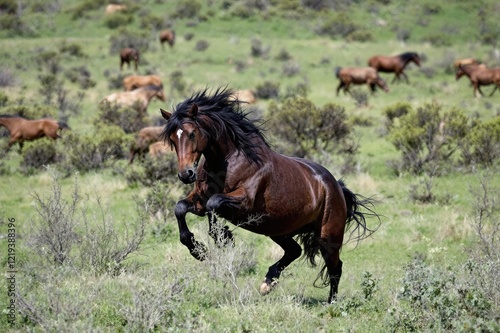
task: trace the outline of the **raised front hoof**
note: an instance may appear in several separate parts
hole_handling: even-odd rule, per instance
[[[190,254],[196,259],[200,261],[204,261],[206,259],[207,255],[207,248],[203,243],[196,241],[194,241],[194,248],[192,249],[190,249]]]
[[[268,294],[275,288],[278,283],[278,280],[276,279],[270,280],[266,278],[261,285],[259,291],[262,296],[264,296]]]

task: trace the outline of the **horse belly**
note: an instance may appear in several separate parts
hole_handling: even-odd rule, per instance
[[[284,188],[280,184],[278,188],[271,186],[263,192],[261,196],[256,197],[253,211],[246,215],[251,219],[256,219],[256,223],[251,223],[247,226],[242,227],[256,233],[274,236],[291,234],[300,229],[305,225],[317,221],[323,210],[323,198],[321,185],[314,182],[311,185],[310,181],[301,181],[299,174],[294,174],[295,177],[291,176],[289,180],[284,180],[281,184],[285,183],[289,185]]]

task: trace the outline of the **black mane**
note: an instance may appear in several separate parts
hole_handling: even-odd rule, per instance
[[[399,55],[400,59],[401,59],[406,62],[407,61],[408,61],[415,57],[417,58],[419,57],[417,53],[415,52],[407,52]]]
[[[4,115],[0,115],[0,118],[17,118],[28,119],[28,118],[21,116],[17,115],[13,115],[5,114]]]
[[[192,121],[199,127],[203,134],[208,138],[209,144],[216,142],[224,132],[233,143],[236,148],[244,154],[249,161],[260,163],[261,159],[257,152],[255,138],[259,138],[264,146],[269,147],[265,138],[258,125],[259,120],[251,120],[247,117],[248,113],[243,112],[240,107],[240,101],[232,99],[233,90],[225,88],[219,88],[210,96],[207,89],[201,90],[176,106],[161,136],[164,140],[168,140],[172,133],[184,123],[189,116],[188,112],[195,103],[198,107],[198,113],[196,118],[187,120]]]

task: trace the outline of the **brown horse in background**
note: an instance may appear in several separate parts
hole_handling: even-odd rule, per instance
[[[130,62],[133,61],[135,66],[135,69],[137,72],[139,60],[139,52],[137,49],[130,47],[121,50],[120,55],[120,70],[122,70],[125,63],[129,66],[127,67],[130,68]]]
[[[161,31],[159,37],[162,49],[164,49],[164,43],[167,42],[171,48],[174,46],[175,42],[176,35],[174,30],[169,29]]]
[[[149,148],[152,143],[159,141],[162,132],[165,126],[151,126],[149,127],[145,127],[140,130],[137,135],[135,141],[132,145],[130,150],[129,159],[129,164],[133,163],[135,156],[138,155],[142,158]]]
[[[152,143],[149,147],[149,155],[150,157],[159,159],[168,154],[172,152],[173,152],[173,150],[169,143],[165,143],[167,142],[163,141],[159,141]]]
[[[147,86],[149,85],[154,86],[163,87],[163,84],[161,78],[157,75],[131,75],[124,78],[123,81],[124,90],[129,91],[134,90],[138,88]]]
[[[474,58],[464,58],[462,59],[458,59],[454,61],[453,66],[455,69],[459,69],[461,66],[473,64],[476,65],[482,64],[480,63],[482,62]]]
[[[255,93],[251,90],[247,89],[243,90],[236,90],[230,97],[231,100],[237,100],[244,103],[251,104],[255,104],[257,100]]]
[[[284,256],[270,267],[260,288],[261,295],[268,294],[277,283],[283,270],[302,254],[301,242],[304,248],[304,255],[315,266],[316,255],[321,253],[325,263],[319,275],[325,286],[330,286],[328,302],[332,302],[336,296],[342,271],[342,262],[340,258],[340,250],[344,242],[344,232],[351,226],[358,230],[357,240],[364,238],[372,232],[367,226],[365,217],[376,215],[370,208],[372,200],[356,195],[347,188],[342,181],[337,181],[327,169],[312,161],[294,157],[288,157],[273,151],[269,146],[256,122],[250,120],[242,110],[238,101],[229,100],[234,91],[219,89],[213,94],[207,94],[207,90],[199,92],[177,105],[173,113],[160,110],[167,121],[163,136],[175,149],[178,162],[178,177],[184,184],[194,184],[193,190],[175,205],[175,210],[181,243],[186,246],[193,257],[203,261],[207,255],[207,247],[195,239],[186,222],[186,214],[191,213],[200,216],[209,216],[209,233],[219,245],[232,244],[234,239],[229,227],[217,223],[217,217],[222,217],[239,228],[269,237],[284,250]]]
[[[131,107],[136,107],[141,115],[144,115],[151,100],[151,99],[155,97],[162,101],[167,101],[163,91],[163,88],[158,86],[146,86],[131,91],[127,91],[114,93],[108,96],[101,101],[101,103],[106,103],[121,105]]]
[[[493,90],[489,96],[492,96],[493,94],[500,85],[500,68],[487,68],[487,66],[483,64],[471,64],[465,65],[459,67],[457,71],[455,76],[457,81],[464,75],[468,76],[473,87],[473,95],[476,97],[481,97],[483,94],[480,87],[489,85],[494,84],[495,86]]]
[[[368,64],[370,67],[374,68],[379,72],[391,73],[395,73],[395,77],[391,83],[397,80],[399,83],[400,75],[403,75],[407,83],[409,83],[408,77],[404,72],[404,70],[409,63],[413,62],[420,67],[420,58],[418,54],[414,52],[407,52],[396,56],[379,56],[381,55],[374,56],[369,59]]]
[[[386,92],[390,91],[386,83],[378,74],[377,70],[371,67],[359,68],[349,68],[351,67],[343,68],[337,67],[335,72],[340,81],[336,91],[337,97],[341,88],[343,88],[344,93],[350,93],[349,88],[350,84],[367,84],[373,94],[376,90],[376,86],[378,86]]]
[[[23,117],[12,115],[0,115],[0,126],[4,126],[10,133],[10,137],[6,151],[8,151],[15,142],[18,142],[20,147],[20,151],[22,150],[24,141],[32,141],[41,138],[45,136],[54,139],[60,138],[62,130],[70,128],[66,123],[57,121],[52,119],[48,119],[30,120]]]

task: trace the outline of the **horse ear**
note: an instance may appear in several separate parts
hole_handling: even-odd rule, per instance
[[[198,108],[197,104],[193,104],[193,106],[191,108],[188,112],[188,116],[192,118],[196,118],[198,112]]]
[[[160,109],[162,116],[164,119],[169,120],[172,115],[171,113],[166,111],[162,109]]]

